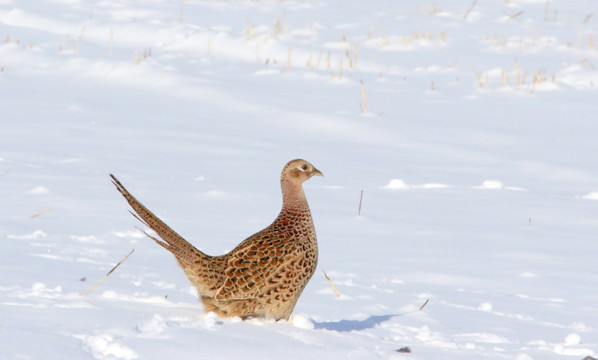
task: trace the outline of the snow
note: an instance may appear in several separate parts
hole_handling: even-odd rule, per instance
[[[410,186],[406,184],[403,180],[399,179],[393,179],[383,188],[390,189],[408,189]]]
[[[598,273],[596,269],[598,222],[598,142],[598,70],[598,22],[594,1],[510,0],[470,3],[442,0],[433,2],[293,1],[106,1],[45,0],[34,2],[3,0],[0,8],[0,359],[50,359],[273,358],[296,359],[579,359],[598,356]],[[305,184],[319,239],[319,268],[299,300],[291,321],[220,319],[213,313],[204,314],[193,289],[170,255],[133,227],[139,225],[107,177],[113,172],[141,202],[207,254],[222,254],[273,220],[280,207],[279,174],[286,161],[300,157],[308,160],[325,174]],[[134,248],[135,252],[89,295],[81,295]],[[324,269],[341,295],[337,297],[322,273]],[[361,216],[356,215],[363,189]]]
[[[592,192],[583,196],[581,197],[585,199],[598,200],[598,192]]]
[[[50,193],[50,190],[43,186],[38,186],[34,188],[33,188],[27,192],[27,194],[32,195],[42,195]]]

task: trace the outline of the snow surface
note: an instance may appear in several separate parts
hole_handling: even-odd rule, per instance
[[[596,1],[516,0],[468,2],[448,1],[210,1],[54,0],[36,1],[0,0],[0,359],[256,359],[271,358],[288,359],[579,359],[598,356],[598,140],[598,7]],[[191,242],[209,254],[221,254],[272,221],[280,208],[279,171],[288,160],[299,157],[309,160],[326,175],[305,184],[321,246],[319,268],[300,299],[291,322],[227,319],[204,313],[190,285],[169,254],[138,232],[125,202],[108,180],[112,172],[145,204]],[[135,253],[89,295],[80,295],[135,247]],[[337,298],[321,271],[325,269],[341,295]],[[361,216],[357,216],[360,191],[364,191]],[[409,346],[411,354],[395,351]]]

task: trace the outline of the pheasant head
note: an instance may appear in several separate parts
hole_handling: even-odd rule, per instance
[[[323,174],[310,163],[302,159],[296,159],[287,163],[283,169],[281,175],[281,185],[283,197],[283,207],[286,208],[309,209],[302,187],[302,183],[314,176],[323,176]]]
[[[281,176],[281,181],[286,180],[301,184],[313,176],[323,176],[323,174],[310,163],[302,159],[297,159],[291,161],[287,163],[283,169]]]

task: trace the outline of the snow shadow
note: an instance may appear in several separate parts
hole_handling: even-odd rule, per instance
[[[381,323],[387,321],[393,317],[398,315],[394,314],[390,314],[388,315],[373,315],[363,320],[342,320],[334,322],[315,322],[315,329],[323,329],[336,331],[341,332],[359,331],[372,328]]]

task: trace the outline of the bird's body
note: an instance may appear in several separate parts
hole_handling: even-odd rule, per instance
[[[283,197],[283,206],[280,213],[271,225],[249,237],[228,253],[220,256],[210,256],[197,249],[170,228],[129,193],[115,177],[111,176],[117,188],[129,203],[137,215],[132,214],[157,233],[161,240],[146,233],[151,238],[172,253],[197,291],[206,311],[213,311],[222,317],[239,316],[243,318],[254,317],[263,317],[288,320],[300,295],[315,271],[318,257],[317,239],[309,207],[301,183],[315,175],[323,174],[305,160],[298,159],[290,162],[284,167],[281,176],[281,185]]]

